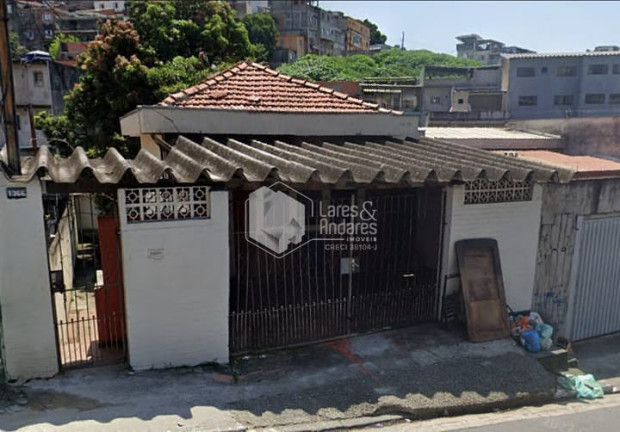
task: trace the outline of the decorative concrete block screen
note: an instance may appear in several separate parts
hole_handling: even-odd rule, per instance
[[[125,196],[126,218],[127,223],[134,223],[177,220],[206,219],[210,218],[209,188],[205,186],[189,186],[183,187],[143,188],[127,189]]]
[[[533,192],[533,183],[530,179],[520,182],[516,182],[506,179],[502,179],[498,181],[490,181],[481,178],[465,183],[465,189],[464,204],[480,204],[525,201],[531,201]]]

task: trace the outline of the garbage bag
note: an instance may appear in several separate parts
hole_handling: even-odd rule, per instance
[[[535,353],[539,352],[541,349],[539,333],[535,330],[526,330],[521,332],[520,339],[521,337],[521,342],[525,349],[530,352]]]
[[[568,374],[558,377],[559,384],[564,388],[576,391],[578,398],[589,399],[602,398],[604,394],[604,391],[602,387],[591,374],[580,375],[578,376]]]
[[[542,323],[536,323],[535,329],[540,337],[540,341],[541,349],[545,350],[549,350],[552,345],[553,327],[550,325]]]
[[[542,324],[544,323],[540,315],[536,312],[530,312],[528,317],[530,320],[534,320],[536,323],[537,324]]]

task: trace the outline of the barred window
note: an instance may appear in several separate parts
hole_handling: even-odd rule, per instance
[[[537,96],[520,96],[518,99],[518,105],[521,106],[536,106],[537,104]]]
[[[516,76],[519,77],[534,77],[535,75],[535,68],[533,67],[518,67],[516,70]]]
[[[586,94],[585,97],[585,104],[604,104],[605,102],[605,94]]]
[[[576,76],[577,74],[577,66],[571,65],[567,65],[565,66],[558,66],[557,69],[557,76],[562,77]]]
[[[515,182],[505,179],[497,181],[491,181],[483,179],[476,179],[465,183],[465,195],[464,204],[481,204],[507,202],[532,201],[533,192],[533,181],[527,180],[520,182]]]
[[[184,187],[145,188],[125,189],[125,210],[127,223],[134,223],[160,221],[202,219],[210,218],[210,203],[208,186],[190,186]]]
[[[554,105],[572,105],[573,103],[573,96],[571,95],[558,95],[554,97]]]
[[[608,74],[609,66],[610,65],[604,64],[592,64],[588,66],[588,74],[591,75],[604,75]]]

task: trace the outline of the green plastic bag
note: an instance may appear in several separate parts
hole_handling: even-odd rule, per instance
[[[558,381],[561,386],[567,389],[576,391],[578,398],[591,399],[602,398],[604,394],[603,388],[595,379],[592,374],[581,375],[577,376],[569,374],[565,374],[565,375],[558,377]]]

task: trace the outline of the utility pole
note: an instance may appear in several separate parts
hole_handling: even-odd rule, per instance
[[[402,34],[401,45],[401,50],[404,50],[405,49],[404,45],[405,37],[405,33],[403,30]]]
[[[0,79],[2,96],[2,113],[4,122],[7,157],[8,166],[12,174],[21,174],[21,170],[19,152],[19,143],[17,127],[17,118],[13,83],[12,62],[10,48],[10,43],[8,25],[8,15],[7,0],[0,0]]]

